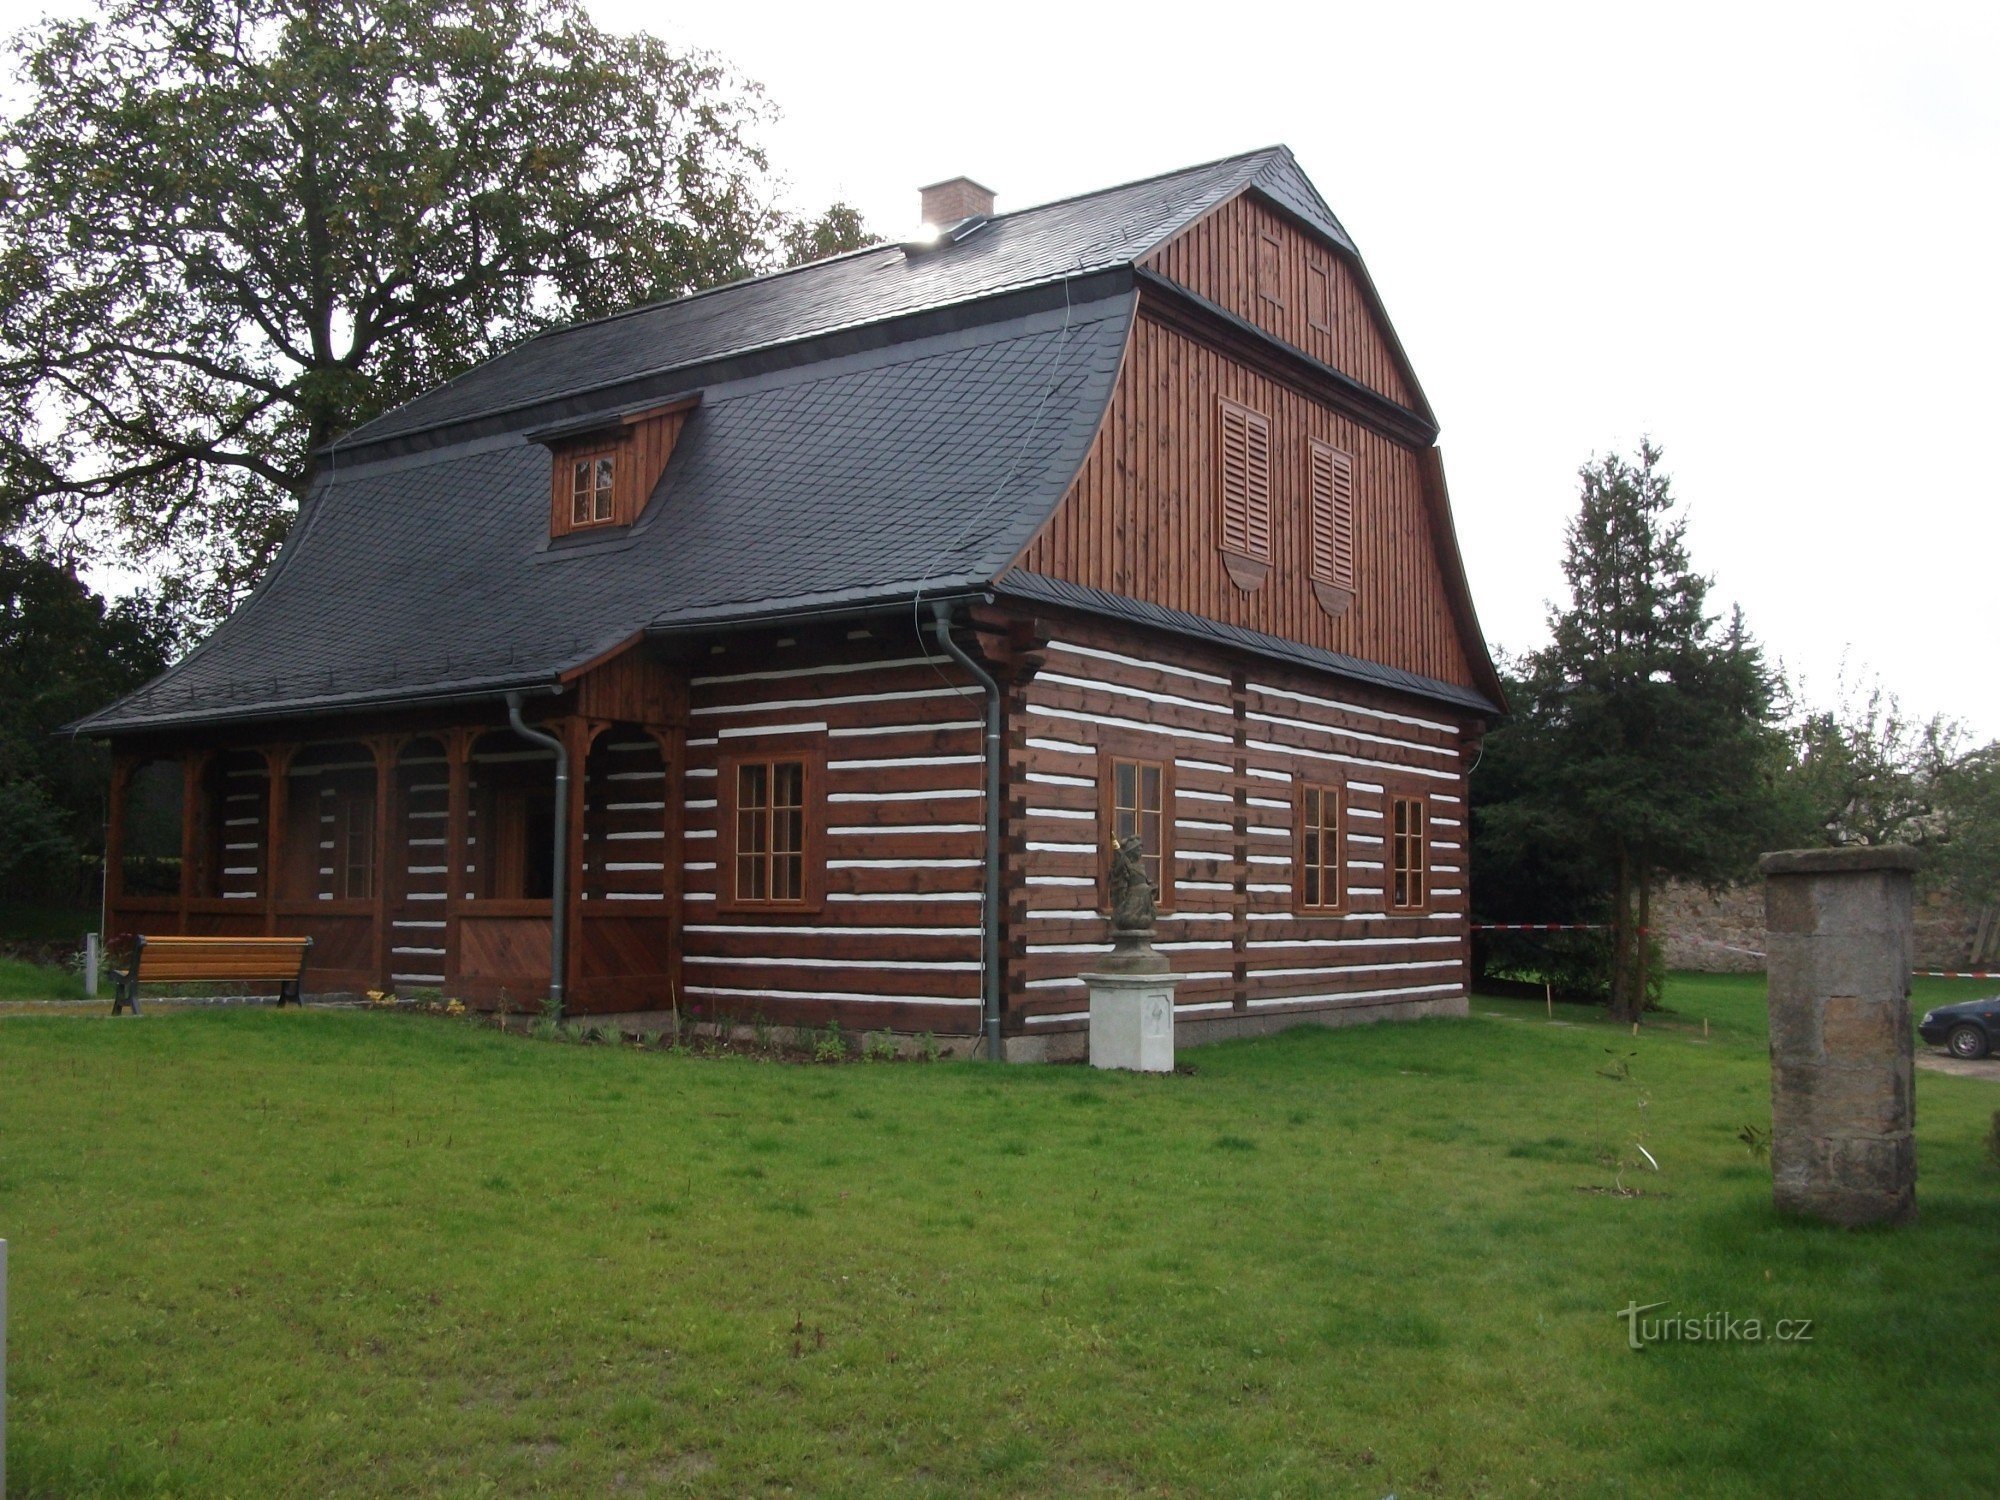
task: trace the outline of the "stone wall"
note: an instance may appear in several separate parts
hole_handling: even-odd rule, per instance
[[[1660,934],[1668,968],[1708,972],[1761,972],[1765,966],[1765,908],[1762,882],[1754,882],[1712,894],[1698,886],[1672,885],[1654,894],[1652,927]],[[1943,892],[1933,891],[1917,895],[1915,910],[1915,965],[1927,969],[1964,967],[1977,923],[1978,912],[1953,902]]]

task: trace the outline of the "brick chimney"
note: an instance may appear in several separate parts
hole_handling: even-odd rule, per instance
[[[995,206],[995,192],[966,177],[959,176],[921,188],[921,223],[937,228],[948,228],[968,218],[992,216]]]

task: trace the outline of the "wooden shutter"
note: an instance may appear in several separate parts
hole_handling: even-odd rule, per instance
[[[1310,444],[1310,517],[1311,537],[1310,570],[1315,592],[1324,608],[1336,617],[1352,604],[1355,588],[1354,559],[1354,468],[1352,455],[1315,440]]]
[[[1272,525],[1269,422],[1267,416],[1225,399],[1220,406],[1219,437],[1219,540],[1233,579],[1248,590],[1262,583],[1272,556]],[[1239,561],[1254,565],[1244,569]]]

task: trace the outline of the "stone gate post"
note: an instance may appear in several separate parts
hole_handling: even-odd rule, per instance
[[[1906,1221],[1915,1216],[1913,1044],[1909,997],[1912,962],[1912,876],[1920,857],[1904,845],[1772,852],[1759,861],[1766,883],[1768,988],[1773,1120],[1771,1147],[1774,1199],[1779,1208],[1843,1225]]]

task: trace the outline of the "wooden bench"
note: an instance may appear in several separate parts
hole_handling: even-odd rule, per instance
[[[280,984],[279,1006],[289,1001],[301,1004],[300,983],[312,939],[285,937],[140,936],[135,939],[134,957],[128,969],[110,971],[115,982],[114,1016],[129,1006],[133,1014],[139,1014],[137,987],[142,983],[232,982]]]

